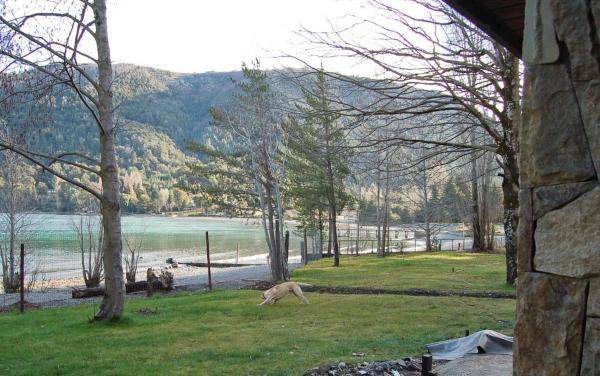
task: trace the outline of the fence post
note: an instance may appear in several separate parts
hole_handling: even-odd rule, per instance
[[[20,280],[20,312],[23,313],[24,311],[24,305],[25,299],[24,294],[25,290],[24,275],[24,266],[25,250],[24,245],[25,244],[21,243],[20,250],[20,270],[19,274]]]
[[[422,362],[421,375],[424,376],[428,376],[431,374],[432,368],[432,355],[430,354],[423,354],[422,357]]]
[[[212,286],[211,267],[210,256],[209,237],[209,233],[210,232],[206,231],[206,253],[207,261],[208,281],[208,285],[209,291],[212,291]]]

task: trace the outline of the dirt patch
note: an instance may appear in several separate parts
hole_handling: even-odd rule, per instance
[[[17,302],[10,305],[4,306],[0,306],[0,313],[18,312],[20,309],[20,302]],[[24,310],[26,311],[33,310],[41,308],[40,304],[31,303],[26,301],[24,303]]]
[[[316,367],[305,373],[304,376],[315,376],[348,375],[388,376],[422,376],[421,366],[422,368],[421,360],[416,358],[405,358],[403,359],[355,363],[356,364],[347,364],[343,362],[335,364]],[[433,376],[437,368],[445,363],[444,361],[433,362]]]
[[[259,280],[257,281],[246,281],[250,283],[246,288],[248,289],[257,290],[267,290],[275,286],[276,285],[274,282],[270,281]]]
[[[160,313],[158,309],[159,308],[154,309],[148,308],[141,308],[135,311],[133,311],[137,314],[144,316],[157,315]]]
[[[306,292],[326,293],[330,294],[363,295],[382,295],[386,294],[393,295],[428,296],[466,297],[483,298],[508,299],[516,299],[516,295],[513,293],[493,292],[453,291],[422,289],[388,289],[357,287],[349,287],[339,286],[335,287],[312,285],[302,285],[302,290]],[[274,286],[273,282],[265,281],[257,281],[247,287],[248,289],[266,290]]]
[[[405,289],[401,290],[391,289],[366,288],[362,287],[336,287],[318,286],[315,285],[311,286],[302,286],[303,291],[311,292],[337,294],[371,294],[376,295],[383,294],[398,295],[421,296],[451,296],[485,298],[508,299],[516,299],[516,295],[513,293],[491,292],[453,291],[422,289]]]

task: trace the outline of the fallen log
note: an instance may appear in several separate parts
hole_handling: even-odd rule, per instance
[[[148,291],[150,286],[153,291],[168,291],[172,289],[172,286],[167,286],[162,282],[158,280],[153,280],[150,285],[147,281],[139,281],[132,283],[130,282],[126,283],[126,293],[138,292],[143,291]],[[72,291],[72,298],[77,299],[99,296],[103,296],[105,291],[104,287],[95,287],[93,288],[74,288]]]
[[[166,263],[175,267],[179,265],[182,265],[196,267],[208,267],[208,263],[202,262],[178,262],[171,258],[166,259]],[[251,266],[262,265],[260,264],[250,264],[228,263],[219,263],[211,262],[210,264],[211,268],[223,268],[238,267]]]

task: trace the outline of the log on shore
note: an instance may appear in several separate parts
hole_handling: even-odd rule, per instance
[[[104,287],[96,287],[92,288],[88,288],[72,289],[72,298],[77,299],[99,296],[103,296],[105,291]],[[146,281],[139,281],[132,283],[126,283],[126,293],[129,293],[143,291],[147,291],[149,287],[149,283]],[[154,291],[160,290],[165,291],[171,290],[172,288],[164,285],[161,281],[156,280],[151,283],[151,289]]]
[[[173,266],[182,265],[196,267],[208,267],[208,263],[202,262],[177,262],[172,258],[166,259],[166,263]],[[211,262],[210,264],[211,268],[224,268],[239,267],[250,266],[263,265],[261,264],[251,264],[229,263],[219,263]]]

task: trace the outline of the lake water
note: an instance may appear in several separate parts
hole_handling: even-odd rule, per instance
[[[267,249],[263,227],[260,221],[235,218],[187,217],[153,216],[149,215],[127,215],[122,217],[122,229],[124,236],[133,244],[141,240],[143,252],[168,251],[205,254],[205,231],[209,232],[211,253],[218,254],[235,252],[238,244],[240,249],[240,256],[245,256],[266,253]],[[30,216],[32,224],[28,229],[26,244],[37,250],[58,250],[68,253],[78,251],[78,240],[75,225],[80,223],[80,215],[35,214]],[[299,237],[294,234],[292,225],[286,225],[290,231],[290,251],[295,254],[299,248]],[[126,245],[124,240],[124,249]]]

